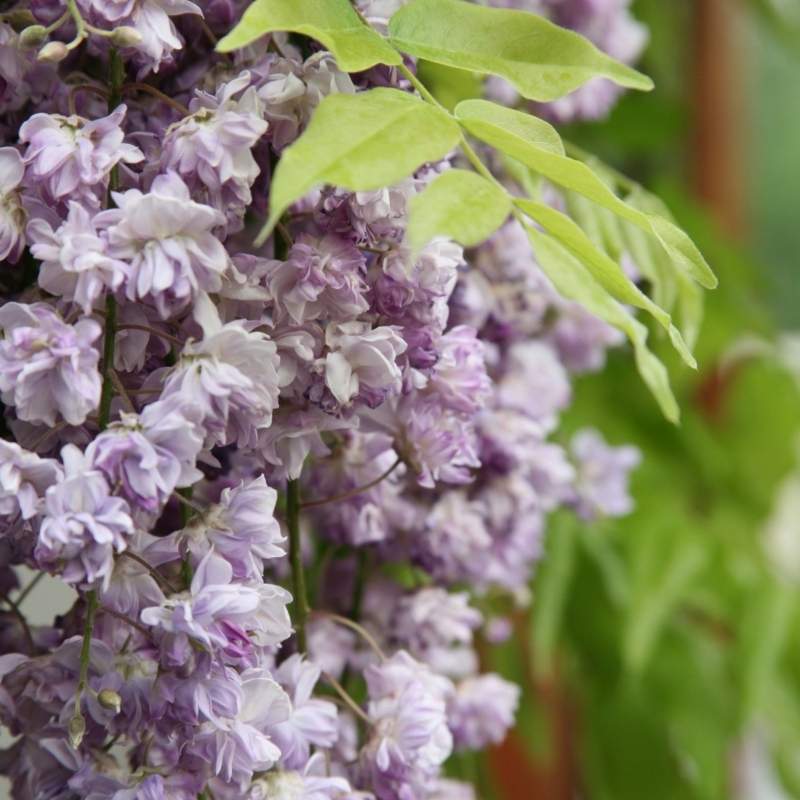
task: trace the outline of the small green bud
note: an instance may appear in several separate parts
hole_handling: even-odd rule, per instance
[[[102,689],[97,696],[98,703],[105,709],[113,710],[116,715],[121,711],[121,698],[118,693],[110,689]]]
[[[113,30],[110,37],[112,42],[119,47],[135,46],[141,42],[143,38],[142,34],[134,28],[129,26],[121,26]]]
[[[25,49],[38,49],[45,41],[47,37],[47,29],[41,25],[35,24],[23,29],[20,35],[20,46]]]
[[[69,740],[71,745],[74,749],[78,749],[81,743],[86,730],[85,720],[78,711],[70,720],[68,727]]]
[[[56,40],[45,45],[40,51],[38,56],[38,60],[43,62],[54,63],[62,61],[69,53],[69,48],[62,42]]]

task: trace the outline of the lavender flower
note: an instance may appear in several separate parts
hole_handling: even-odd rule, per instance
[[[202,341],[187,343],[182,352],[179,365],[166,381],[162,398],[190,398],[201,407],[202,423],[210,439],[221,445],[237,442],[241,446],[256,447],[259,430],[269,428],[272,420],[272,411],[278,404],[278,363],[275,344],[263,333],[248,330],[249,326],[238,320],[221,327]]]
[[[584,519],[591,519],[597,516],[624,516],[630,513],[633,507],[633,501],[628,491],[629,472],[640,463],[642,453],[634,446],[613,447],[608,445],[599,432],[593,429],[583,429],[574,435],[570,447],[573,458],[577,465],[578,473],[575,485],[577,511]]]
[[[25,245],[25,231],[26,214],[22,206],[18,188],[23,179],[24,171],[24,163],[18,151],[11,147],[2,147],[0,151],[0,261],[7,260],[14,262],[18,260]]]
[[[133,188],[123,193],[112,193],[118,208],[103,212],[96,217],[97,226],[106,229],[107,253],[113,258],[130,263],[130,276],[126,282],[126,295],[129,300],[145,299],[154,303],[162,317],[166,318],[187,308],[201,291],[210,292],[218,291],[222,284],[222,275],[229,266],[230,259],[222,244],[211,232],[214,228],[224,224],[225,218],[221,212],[191,200],[189,189],[174,171],[156,177],[148,194]]]
[[[272,727],[270,733],[281,752],[280,762],[283,768],[289,770],[299,770],[309,761],[311,745],[322,748],[332,748],[338,736],[337,715],[336,706],[328,701],[310,697],[320,676],[320,667],[310,662],[304,661],[299,654],[295,654],[281,664],[274,676],[292,700],[292,711],[289,719]]]
[[[376,722],[362,755],[370,769],[376,796],[381,800],[394,797],[423,798],[438,773],[438,769],[451,752],[452,739],[445,720],[445,700],[452,692],[452,684],[444,678],[435,675],[402,650],[379,666],[371,665],[366,668],[365,675],[369,695],[368,714]]]
[[[93,469],[85,456],[73,445],[67,445],[61,452],[65,475],[64,479],[48,488],[45,497],[45,515],[42,522],[34,555],[41,568],[53,572],[59,572],[65,581],[85,589],[108,587],[114,564],[114,555],[127,549],[127,537],[133,533],[133,525],[126,502],[121,498],[111,496],[110,489],[102,473]]]
[[[95,468],[101,470],[115,484],[121,487],[121,494],[135,507],[148,512],[154,512],[166,502],[176,487],[190,486],[203,476],[193,465],[203,443],[202,432],[198,424],[201,418],[200,407],[189,404],[179,404],[170,398],[148,405],[140,415],[122,413],[120,422],[113,424],[90,443],[85,454]]]
[[[465,678],[457,684],[455,694],[448,699],[447,716],[456,749],[460,750],[467,749],[480,750],[491,744],[500,744],[504,739],[508,729],[512,726],[519,701],[520,688],[491,672],[480,676]]]
[[[91,212],[75,201],[69,201],[68,217],[55,232],[44,218],[33,219],[27,227],[27,235],[31,242],[31,253],[42,262],[39,275],[39,285],[52,294],[74,302],[81,306],[85,314],[89,315],[97,301],[106,290],[116,291],[130,275],[130,267],[127,263],[111,257],[106,253],[106,243],[98,234]]]
[[[28,145],[25,154],[25,184],[36,188],[41,199],[47,206],[65,204],[70,200],[74,200],[89,210],[98,210],[107,190],[109,173],[116,164],[137,164],[145,158],[139,149],[124,142],[124,134],[121,127],[126,111],[123,104],[106,117],[92,121],[76,116],[67,117],[40,113],[33,115],[20,128],[20,141]]]
[[[337,236],[330,234],[318,240],[302,233],[292,246],[288,261],[284,263],[278,262],[268,277],[268,287],[276,302],[277,322],[288,315],[298,324],[328,316],[335,321],[344,321],[364,313],[369,306],[364,294],[367,288],[362,276],[365,269],[364,255],[349,242]]]
[[[81,425],[100,400],[101,381],[96,366],[100,355],[92,345],[100,337],[102,330],[94,320],[82,319],[73,325],[67,325],[51,307],[41,302],[28,306],[17,303],[8,303],[0,309],[0,326],[5,334],[0,344],[0,395],[4,404],[15,406],[18,419],[55,425],[58,412],[71,425]]]
[[[0,514],[10,517],[19,513],[23,519],[30,519],[39,512],[42,506],[45,492],[49,487],[62,480],[64,475],[61,465],[53,459],[45,459],[24,450],[16,443],[0,440]]]
[[[324,374],[325,384],[341,408],[348,406],[356,399],[371,407],[379,405],[391,391],[399,392],[401,384],[401,372],[396,360],[407,348],[394,327],[386,326],[371,329],[369,323],[351,322],[341,324],[329,324],[326,330],[325,341],[328,351],[326,358],[317,360],[316,369]],[[313,389],[310,397],[315,399]]]
[[[198,92],[190,107],[192,114],[170,128],[164,140],[160,166],[162,170],[174,170],[184,179],[197,200],[204,202],[228,216],[229,222],[239,223],[252,199],[250,188],[260,171],[251,151],[268,127],[262,117],[263,108],[254,87],[250,86],[250,73],[244,72],[239,78],[221,85],[214,96]]]

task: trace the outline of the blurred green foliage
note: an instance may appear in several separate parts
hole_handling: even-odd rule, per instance
[[[531,686],[556,675],[574,704],[580,791],[585,800],[725,800],[737,797],[734,782],[736,753],[748,731],[765,730],[773,762],[789,795],[800,798],[800,588],[768,554],[763,533],[781,485],[797,466],[800,401],[796,380],[771,354],[748,354],[736,346],[747,333],[775,343],[778,333],[762,271],[747,255],[717,235],[705,212],[690,199],[685,189],[686,159],[689,0],[638,0],[635,13],[651,26],[652,42],[643,71],[655,77],[659,90],[647,96],[627,95],[607,124],[572,128],[564,136],[601,155],[663,197],[678,220],[702,249],[720,279],[720,288],[707,296],[705,322],[695,351],[700,368],[696,374],[680,364],[664,340],[655,350],[668,366],[682,413],[680,428],[666,422],[644,387],[635,380],[629,352],[612,354],[605,372],[578,380],[575,404],[565,419],[566,432],[587,425],[598,426],[612,443],[632,442],[642,449],[643,461],[632,477],[636,511],[624,519],[602,521],[587,527],[566,513],[551,519],[542,562],[534,582],[528,632],[500,650],[493,666]],[[541,710],[532,694],[523,705],[518,736],[533,759],[543,760],[549,748]],[[762,0],[762,13],[779,4]]]

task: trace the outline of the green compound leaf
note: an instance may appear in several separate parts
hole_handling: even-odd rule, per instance
[[[399,50],[430,61],[470,71],[499,76],[509,81],[524,97],[543,102],[552,101],[569,93],[595,77],[605,77],[626,88],[649,90],[653,85],[650,79],[605,54],[580,35],[557,26],[540,16],[527,12],[484,7],[459,0],[414,0],[398,10],[389,21],[389,39]]]
[[[557,241],[530,225],[525,226],[540,266],[557,290],[564,296],[581,304],[586,310],[626,333],[633,346],[638,371],[653,394],[667,419],[676,424],[679,419],[679,408],[669,385],[667,370],[661,362],[647,347],[646,342],[648,334],[647,328],[627,312],[569,250]]]
[[[246,46],[266,34],[278,31],[298,33],[319,41],[333,54],[340,69],[349,72],[358,72],[378,64],[398,65],[403,62],[401,55],[375,31],[361,21],[348,0],[256,0],[247,9],[238,25],[218,43],[217,50],[227,52]]]
[[[503,224],[511,211],[511,200],[506,192],[477,173],[459,169],[451,169],[439,176],[419,194],[411,199],[407,235],[412,248],[415,252],[436,236],[447,236],[468,248],[483,241]]]
[[[520,199],[515,201],[516,206],[540,225],[574,254],[608,293],[617,300],[647,311],[668,331],[673,344],[685,362],[692,368],[696,368],[696,363],[677,328],[673,325],[669,314],[658,306],[640,290],[635,285],[625,274],[619,264],[595,245],[586,233],[569,217],[546,205],[529,200]]]
[[[256,241],[262,244],[288,206],[317,186],[329,184],[355,191],[369,191],[391,185],[411,174],[424,163],[439,160],[456,147],[461,137],[459,126],[447,113],[408,93],[393,89],[378,88],[354,95],[334,94],[324,99],[315,112],[307,129],[297,141],[283,153],[274,174],[270,197],[270,218]]]
[[[558,136],[552,126],[540,119],[481,100],[469,100],[459,104],[455,111],[456,117],[467,130],[478,138],[535,170],[551,181],[575,192],[608,209],[657,239],[672,260],[706,288],[716,288],[716,278],[700,252],[685,232],[659,215],[637,210],[614,194],[586,164],[568,157],[553,147],[554,138]]]

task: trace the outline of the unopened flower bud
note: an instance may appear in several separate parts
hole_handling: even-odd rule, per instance
[[[68,55],[69,51],[68,47],[63,42],[53,41],[45,45],[39,52],[38,59],[40,61],[53,63],[61,61]]]
[[[20,35],[20,46],[25,49],[37,49],[43,44],[47,36],[47,29],[41,25],[35,24],[23,29]]]
[[[110,37],[112,42],[116,45],[122,47],[134,46],[140,43],[143,39],[142,33],[130,26],[122,26],[114,29]]]
[[[77,712],[70,720],[68,727],[69,740],[71,745],[74,749],[78,749],[82,741],[86,728],[85,722],[80,712]]]
[[[121,711],[121,698],[118,693],[110,689],[103,689],[98,694],[97,699],[100,705],[105,709],[112,710],[116,715]]]
[[[11,26],[15,31],[20,32],[29,27],[43,27],[36,24],[36,19],[32,12],[28,9],[15,9],[5,14],[4,18]]]

